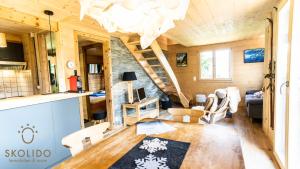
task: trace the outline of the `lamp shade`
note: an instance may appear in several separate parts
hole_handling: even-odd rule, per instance
[[[122,80],[125,81],[130,81],[137,80],[137,78],[135,72],[124,72]]]
[[[6,38],[6,37],[5,33],[0,33],[0,48],[4,48],[7,47]]]

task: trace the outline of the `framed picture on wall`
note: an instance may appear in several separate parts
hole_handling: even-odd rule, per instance
[[[255,49],[250,49],[244,50],[244,63],[249,63],[264,62],[264,48],[257,48]]]
[[[177,53],[176,56],[176,66],[181,67],[186,67],[187,65],[187,53]]]

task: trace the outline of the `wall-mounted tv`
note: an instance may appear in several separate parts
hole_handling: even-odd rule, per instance
[[[264,48],[257,48],[255,49],[250,49],[244,50],[244,63],[249,63],[264,62]]]

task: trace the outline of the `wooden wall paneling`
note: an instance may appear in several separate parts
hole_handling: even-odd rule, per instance
[[[84,17],[83,20],[80,21],[78,16],[74,16],[65,21],[59,22],[62,23],[66,26],[72,28],[73,30],[80,31],[80,34],[86,38],[95,39],[95,38],[93,35],[104,38],[110,38],[110,33],[108,33],[105,29],[101,27],[97,21],[88,17]]]
[[[12,34],[10,33],[6,33],[6,40],[10,42],[23,43],[23,38],[19,35]]]
[[[60,22],[59,27],[59,31],[56,33],[55,38],[56,42],[57,72],[60,72],[57,76],[59,81],[59,90],[60,92],[64,92],[69,90],[69,82],[68,77],[74,75],[74,69],[75,71],[76,69],[80,76],[80,74],[79,57],[74,57],[79,55],[78,54],[78,48],[75,44],[74,30],[71,28],[67,26]],[[75,68],[71,69],[67,67],[67,63],[69,61],[73,61],[75,64]]]
[[[29,35],[31,34],[23,34],[22,36],[22,40],[23,44],[24,54],[25,60],[27,63],[28,68],[27,69],[31,70],[32,82],[33,90],[34,94],[39,94],[39,90],[38,88],[39,84],[38,81],[38,76],[37,61],[35,53],[34,39]]]
[[[174,45],[168,46],[168,60],[176,76],[181,87],[182,91],[187,97],[191,98],[195,98],[195,94],[200,93],[208,94],[213,93],[215,89],[222,88],[230,86],[237,86],[240,90],[240,92],[242,99],[240,106],[244,106],[244,98],[246,90],[255,89],[261,89],[263,82],[263,63],[253,63],[245,64],[243,61],[243,52],[245,49],[260,48],[264,48],[264,41],[263,37],[258,39],[254,39],[231,42],[219,44],[200,46],[189,47],[185,47],[181,45]],[[199,59],[200,52],[210,50],[223,49],[226,48],[231,48],[232,52],[233,74],[232,81],[209,81],[199,79],[200,69],[200,57]],[[188,52],[188,67],[176,67],[176,53],[180,52]],[[196,77],[196,81],[193,81],[194,77]]]
[[[47,93],[51,93],[51,88],[50,79],[49,68],[48,57],[46,45],[45,35],[43,34],[39,34],[37,35],[39,54],[39,58],[41,81],[40,80],[41,92],[42,94]]]
[[[165,51],[168,51],[168,38],[164,36],[160,35],[162,36],[159,36],[156,40],[158,43],[161,49]]]

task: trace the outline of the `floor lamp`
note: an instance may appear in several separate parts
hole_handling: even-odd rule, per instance
[[[137,80],[135,73],[136,72],[124,72],[123,77],[123,79],[121,80],[129,82],[128,83],[128,102],[132,104],[133,102],[133,82],[131,81]]]

